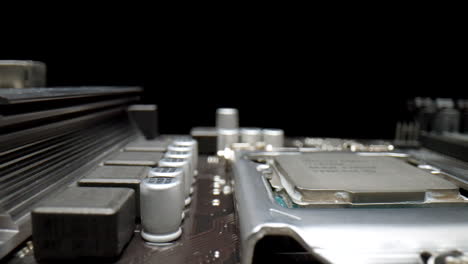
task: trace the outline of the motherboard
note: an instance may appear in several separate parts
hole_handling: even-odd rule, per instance
[[[232,108],[212,109],[216,122],[210,127],[193,127],[189,134],[160,134],[157,105],[140,103],[143,89],[139,87],[45,87],[45,65],[37,62],[3,61],[0,65],[0,191],[0,262],[8,264],[59,263],[233,263],[417,263],[421,264],[452,263],[468,263],[468,147],[466,102],[447,99],[416,98],[411,104],[412,118],[396,125],[396,139],[369,140],[337,138],[287,137],[281,128],[241,127],[239,110]]]

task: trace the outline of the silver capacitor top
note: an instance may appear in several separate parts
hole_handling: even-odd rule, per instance
[[[263,140],[267,145],[271,145],[273,147],[283,147],[284,145],[284,131],[281,129],[275,129],[269,128],[271,129],[263,129],[262,132],[263,136]]]
[[[186,146],[175,145],[173,142],[172,144],[168,145],[167,150],[170,151],[187,152],[192,151],[193,149],[192,147]]]
[[[247,143],[254,144],[257,142],[261,142],[262,140],[262,132],[260,128],[241,128],[240,131],[241,142],[243,143]]]
[[[149,177],[142,180],[140,184],[140,204],[142,229],[141,234],[144,240],[157,243],[172,241],[180,237],[182,231],[181,228],[182,216],[184,205],[183,172],[183,168],[164,168],[158,167],[150,170]]]
[[[198,143],[195,139],[188,137],[181,137],[175,139],[172,144],[176,146],[181,146],[192,147],[192,154],[194,157],[194,163],[193,165],[195,170],[197,170],[198,164],[198,154],[199,156],[198,147]]]
[[[189,161],[190,173],[191,171],[190,176],[191,182],[193,181],[194,173],[192,172],[194,172],[193,157],[192,157],[193,155],[191,151],[167,151],[164,155],[164,157],[171,158],[186,159]]]
[[[191,154],[192,163],[192,167],[195,171],[198,160],[197,154],[195,151],[194,146],[186,146],[178,145],[174,142],[168,146],[167,149],[168,151],[183,152],[190,152]]]
[[[163,167],[159,166],[161,167],[157,167],[151,168],[148,172],[148,173],[147,177],[151,178],[152,177],[176,177],[181,174],[181,171],[183,174],[183,171],[173,167]]]
[[[239,126],[238,110],[234,108],[218,108],[216,112],[216,128],[219,129],[237,129]]]
[[[190,204],[191,200],[190,196],[192,180],[190,176],[191,175],[190,168],[190,161],[186,159],[174,158],[163,158],[157,163],[161,167],[167,167],[182,168],[184,172],[184,176],[183,178],[184,182],[185,204],[186,205]]]
[[[181,158],[190,159],[191,161],[192,153],[189,151],[168,151],[163,155],[167,157],[171,156],[171,158]]]
[[[217,150],[223,150],[226,148],[230,148],[233,143],[238,143],[239,141],[239,130],[237,129],[218,129],[217,144]]]

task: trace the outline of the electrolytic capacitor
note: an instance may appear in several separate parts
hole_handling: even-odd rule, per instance
[[[198,158],[199,152],[198,143],[195,139],[188,137],[182,137],[180,138],[176,138],[173,142],[172,144],[176,146],[182,146],[191,147],[192,149],[192,154],[194,158],[194,162],[193,166],[195,170],[195,172],[197,171],[198,163]]]
[[[276,148],[285,146],[284,145],[284,131],[281,129],[273,129],[269,128],[271,129],[263,129],[262,132],[263,136],[263,140],[266,144]]]
[[[176,240],[182,234],[181,224],[184,205],[183,172],[183,168],[170,168],[159,167],[150,169],[149,176],[141,181],[140,186],[140,203],[142,228],[141,235],[146,241],[158,243]]]
[[[169,151],[164,154],[164,157],[171,158],[186,159],[189,161],[190,175],[187,176],[187,182],[188,180],[190,187],[194,180],[194,168],[193,170],[194,165],[191,163],[193,162],[192,153],[191,151]]]
[[[218,129],[217,146],[217,150],[223,150],[226,148],[230,148],[233,143],[238,143],[239,141],[239,130],[237,129]]]
[[[254,144],[262,141],[262,132],[260,128],[241,128],[240,131],[241,142],[244,143]]]
[[[184,172],[184,184],[185,202],[185,206],[189,205],[191,201],[190,192],[191,194],[191,183],[190,174],[191,176],[190,167],[190,161],[186,159],[174,158],[162,158],[157,164],[161,167],[169,167],[182,168]]]
[[[218,108],[216,112],[216,128],[219,129],[238,129],[239,125],[238,110],[234,108]]]
[[[174,143],[170,144],[167,148],[167,151],[182,152],[190,152],[191,154],[191,161],[192,168],[195,172],[196,168],[196,165],[198,161],[197,159],[197,155],[196,154],[193,146],[184,146],[178,145],[173,142]],[[192,172],[193,174],[195,173],[193,172]]]

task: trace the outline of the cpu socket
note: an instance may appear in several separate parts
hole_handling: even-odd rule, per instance
[[[325,263],[420,263],[422,252],[442,252],[451,249],[468,252],[468,234],[463,231],[468,229],[468,201],[458,190],[463,186],[443,170],[429,165],[419,158],[403,152],[346,152],[285,149],[281,151],[237,151],[235,155],[232,169],[236,187],[235,196],[238,215],[242,254],[241,263],[250,263],[259,254],[256,249],[266,244],[265,248],[272,248],[277,242],[269,239],[277,238],[295,241],[312,257]],[[434,241],[444,241],[442,245]]]
[[[287,200],[284,204],[291,204],[299,206],[357,206],[377,204],[407,204],[420,204],[458,202],[464,202],[464,198],[459,194],[458,187],[453,183],[443,178],[409,164],[406,159],[382,155],[378,156],[364,153],[330,152],[317,152],[315,153],[300,153],[276,156],[270,162],[273,172],[270,178],[271,185],[280,191],[284,191],[280,198]]]

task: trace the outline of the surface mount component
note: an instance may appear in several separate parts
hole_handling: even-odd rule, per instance
[[[150,140],[149,140],[145,138],[141,137],[137,139],[130,142],[124,147],[124,151],[129,152],[163,152],[167,150],[167,146],[172,143],[172,139],[169,137],[160,137]]]
[[[134,190],[127,188],[110,188],[70,187],[63,192],[45,201],[38,207],[32,211],[32,219],[33,237],[35,257],[39,260],[52,259],[75,259],[79,257],[88,257],[109,258],[118,256],[131,237],[135,227],[135,203]]]
[[[144,239],[150,242],[159,243],[172,241],[180,237],[182,231],[180,227],[181,223],[185,197],[183,187],[183,168],[171,168],[157,167],[150,170],[150,177],[144,179],[140,185],[141,215],[142,229],[141,234]]]
[[[115,155],[109,158],[108,160],[104,161],[104,165],[137,166],[156,166],[158,162],[162,157],[164,153],[154,152],[120,152]]]
[[[136,210],[138,216],[140,211],[139,192],[139,187],[142,179],[143,179],[148,175],[149,167],[139,166],[99,166],[89,174],[83,178],[79,180],[78,185],[86,187],[115,187],[132,188],[135,192]]]
[[[158,114],[157,110],[158,110],[156,105],[143,105],[137,104],[139,105],[131,105],[127,110],[131,119],[134,123],[139,129],[142,134],[148,139],[153,139],[159,135],[158,130]]]
[[[296,155],[281,155],[275,158],[277,167],[288,183],[284,184],[288,192],[296,203],[300,204],[315,203],[378,203],[409,202],[414,201],[423,202],[428,194],[458,198],[458,186],[436,175],[431,174],[394,157],[366,156],[353,153],[322,152],[320,153],[304,153]]]
[[[190,136],[191,135],[198,143],[199,153],[202,154],[212,154],[216,152],[217,148],[216,143],[217,145],[217,129],[214,127],[196,127],[191,130]]]

